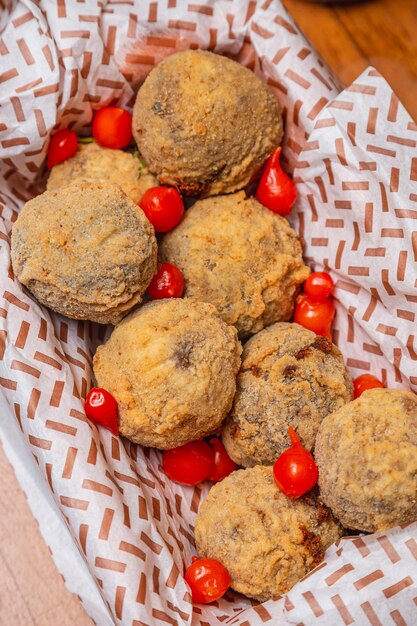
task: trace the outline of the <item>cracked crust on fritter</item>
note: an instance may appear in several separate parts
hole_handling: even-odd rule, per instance
[[[293,426],[307,450],[314,449],[316,433],[323,418],[353,398],[353,388],[351,378],[338,348],[329,341],[294,323],[279,323],[271,326],[254,336],[245,344],[242,359],[242,364],[237,381],[237,390],[232,410],[223,427],[222,437],[229,454],[238,464],[248,467],[258,464],[272,465],[281,453],[290,446],[288,427]]]
[[[241,346],[237,338],[236,330],[222,321],[212,305],[179,299],[167,299],[146,304],[116,327],[107,343],[99,347],[94,358],[94,371],[98,384],[111,392],[118,402],[120,434],[141,445],[166,449],[173,448],[193,440],[199,439],[218,430],[232,403],[236,385],[236,375],[240,365]]]
[[[156,271],[157,261],[157,246],[153,227],[143,214],[118,186],[101,183],[79,183],[54,191],[47,191],[26,203],[13,227],[11,256],[15,275],[42,304],[68,317],[115,324],[135,305],[141,302],[142,296]]]
[[[343,535],[343,529],[334,520],[329,510],[319,502],[312,492],[299,499],[288,499],[275,485],[271,467],[256,466],[252,468],[234,472],[222,481],[212,487],[197,516],[195,527],[195,536],[198,556],[217,559],[227,568],[231,578],[231,586],[234,590],[261,601],[275,598],[287,592],[305,575],[322,561],[326,549]]]
[[[303,262],[301,245],[295,233],[286,220],[265,208],[253,197],[246,198],[244,192],[197,201],[186,213],[182,221],[173,231],[165,236],[160,245],[161,261],[173,263],[182,270],[185,283],[184,297],[214,304],[225,321],[236,326],[241,336],[257,332],[274,322],[288,320],[292,315],[299,286],[309,276],[309,270]]]
[[[100,182],[118,184],[127,195],[138,205],[145,191],[159,184],[157,180],[142,163],[140,159],[133,154],[119,150],[105,148],[94,142],[88,144],[79,144],[76,154],[63,162],[54,166],[51,171],[47,183],[47,189],[53,191],[74,183],[85,182]]]
[[[283,131],[281,108],[270,91],[252,71],[229,59],[206,51],[189,50],[171,55],[153,69],[138,92],[133,114],[133,135],[152,173],[156,175],[161,183],[174,186],[187,195],[212,195],[232,192],[245,187],[256,175],[267,158],[282,139]]]
[[[417,520],[417,396],[404,390],[384,389],[375,389],[364,392],[358,399],[344,406],[324,419],[317,434],[315,454],[319,470],[319,482],[322,498],[346,527],[367,532],[383,531],[399,524],[405,524]]]

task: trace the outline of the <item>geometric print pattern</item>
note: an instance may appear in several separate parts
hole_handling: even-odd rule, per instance
[[[341,87],[306,42],[278,0],[163,1],[111,0],[103,4],[92,0],[25,1],[10,3],[8,19],[0,19],[0,263],[2,275],[0,294],[0,394],[11,409],[73,537],[75,545],[85,559],[115,624],[138,626],[191,624],[201,626],[223,623],[244,626],[287,623],[322,624],[379,623],[409,624],[415,603],[412,570],[417,557],[416,532],[412,526],[378,536],[345,539],[328,551],[325,563],[292,590],[284,600],[259,604],[232,592],[213,605],[193,607],[182,574],[194,551],[193,534],[195,515],[209,487],[186,488],[167,480],[161,470],[161,453],[140,448],[86,421],[82,403],[92,383],[91,359],[97,346],[104,341],[111,329],[86,322],[71,321],[40,306],[14,278],[10,262],[10,231],[22,204],[45,187],[44,161],[50,133],[62,126],[87,134],[93,111],[109,103],[131,108],[136,90],[154,64],[176,50],[199,47],[229,55],[251,68],[270,85],[283,107],[286,124],[285,148],[286,168],[296,176],[300,195],[292,218],[305,243],[309,263],[330,270],[336,280],[337,312],[335,336],[352,370],[372,371],[392,385],[416,385],[412,369],[417,349],[412,331],[417,302],[413,294],[417,241],[414,232],[417,168],[415,153],[416,128],[383,79],[371,70],[338,96]]]
[[[369,68],[321,112],[300,155],[294,174],[299,192],[298,206],[292,214],[292,222],[305,241],[305,254],[308,262],[317,269],[330,271],[334,279],[337,313],[334,326],[334,337],[353,375],[371,371],[388,386],[417,390],[417,348],[415,326],[417,315],[417,127],[386,82],[375,69]],[[290,623],[297,623],[332,626],[336,624],[411,625],[415,623],[417,612],[417,523],[404,528],[369,536],[345,539],[328,551],[325,562],[288,594],[285,605]]]
[[[415,327],[417,316],[417,128],[389,86],[374,69],[370,68],[332,102],[319,116],[300,157],[295,173],[300,197],[298,208],[293,214],[292,221],[306,242],[305,255],[316,267],[330,270],[336,283],[337,313],[335,331],[337,342],[354,374],[372,371],[390,387],[417,388],[417,345]]]

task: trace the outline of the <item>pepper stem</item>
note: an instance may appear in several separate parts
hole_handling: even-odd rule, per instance
[[[288,430],[288,432],[291,442],[292,446],[299,445],[301,445],[301,442],[299,437],[296,432],[292,426],[290,426]]]
[[[270,162],[269,165],[275,169],[280,170],[282,169],[280,163],[280,158],[282,150],[282,146],[280,146],[274,150],[270,158]]]

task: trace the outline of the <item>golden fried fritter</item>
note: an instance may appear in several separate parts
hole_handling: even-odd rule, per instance
[[[325,418],[319,429],[316,442],[315,455],[319,470],[319,484],[322,498],[346,527],[367,532],[375,532],[417,520],[417,396],[404,390],[375,389],[367,391],[361,396]]]
[[[106,182],[120,185],[122,189],[135,203],[139,203],[145,191],[159,184],[157,180],[142,163],[138,157],[130,153],[119,150],[105,148],[93,142],[88,144],[79,144],[77,154],[52,168],[47,183],[47,190],[56,190],[77,182]]]
[[[221,196],[198,201],[187,211],[181,223],[171,232],[164,237],[160,246],[160,255],[163,262],[173,263],[181,269],[185,282],[185,297],[214,304],[225,321],[236,326],[241,335],[255,333],[273,322],[288,320],[293,312],[296,294],[300,284],[309,276],[309,270],[303,263],[301,246],[295,233],[286,220],[265,208],[253,197],[247,198],[242,191],[233,195]]]
[[[71,318],[116,324],[135,305],[139,302],[157,268],[157,246],[153,227],[131,199],[117,185],[79,183],[54,191],[47,191],[26,203],[13,227],[11,256],[14,271],[17,277],[41,303],[58,312]]]
[[[305,575],[322,561],[326,549],[343,535],[343,530],[333,519],[329,510],[318,502],[312,493],[298,499],[289,499],[275,486],[271,467],[256,466],[250,469],[236,471],[212,487],[197,516],[195,530],[197,553],[201,557],[218,559],[227,569],[231,578],[231,587],[237,591],[262,601],[277,597],[287,592]]]
[[[119,409],[119,428],[122,435],[142,445],[168,449],[205,436],[217,430],[231,406],[236,386],[236,374],[239,368],[241,349],[236,330],[223,322],[212,305],[180,299],[167,299],[146,304],[124,320],[114,331],[107,343],[99,347],[94,358],[94,371],[99,385],[111,392],[117,400]]]
[[[308,451],[313,449],[318,428],[324,417],[352,399],[353,389],[350,375],[344,364],[340,351],[331,342],[296,324],[290,323],[276,323],[250,339],[245,345],[242,357],[242,364],[237,381],[237,389],[231,414],[224,423],[222,434],[224,444],[230,456],[239,464],[247,467],[259,464],[269,465],[274,463],[278,457],[290,444],[288,433],[289,426],[293,426]]]
[[[271,92],[250,70],[227,58],[205,51],[188,50],[171,55],[153,69],[138,92],[133,115],[133,133],[140,150],[153,173],[157,176],[161,183],[174,186],[187,195],[212,195],[231,192],[244,188],[256,175],[263,163],[282,139],[283,133],[281,109]]]

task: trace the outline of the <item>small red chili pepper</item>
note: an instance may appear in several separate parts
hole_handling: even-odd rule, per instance
[[[321,301],[312,299],[307,295],[303,293],[298,296],[294,314],[294,322],[299,324],[305,328],[314,332],[318,335],[324,336],[332,342],[331,327],[335,313],[335,309],[332,299],[328,298]]]
[[[312,272],[303,285],[304,292],[313,300],[322,301],[329,297],[333,293],[334,287],[334,283],[332,277],[326,272]]]
[[[289,214],[296,200],[297,195],[295,183],[282,169],[280,163],[280,158],[282,147],[276,148],[269,158],[257,189],[256,196],[260,203],[270,210],[284,217]]]
[[[185,575],[185,579],[191,590],[193,602],[207,604],[215,601],[221,598],[230,586],[230,576],[226,568],[220,562],[215,559],[209,558],[200,558],[192,557],[192,563],[187,569]]]
[[[132,115],[127,111],[120,107],[114,106],[107,106],[97,111],[93,119],[92,126],[92,134],[97,143],[105,147],[115,149],[120,149],[126,147],[132,140]]]
[[[287,497],[294,498],[299,498],[312,488],[316,483],[318,479],[318,468],[312,456],[303,446],[297,434],[294,429],[290,426],[288,433],[291,440],[291,447],[284,451],[278,458],[273,467],[273,472],[275,481],[278,487]]]
[[[141,198],[139,205],[144,212],[147,218],[154,227],[156,232],[167,232],[173,229],[182,219],[184,212],[184,204],[181,196],[177,190],[172,187],[158,186],[147,190]]]
[[[47,166],[49,169],[73,156],[77,152],[78,146],[78,138],[75,132],[66,128],[57,131],[51,138],[48,149],[47,160]]]
[[[92,388],[86,397],[85,406],[85,411],[88,418],[92,421],[96,422],[109,429],[115,436],[119,435],[117,416],[117,401],[109,392],[101,388]]]
[[[384,388],[384,384],[378,379],[374,376],[370,374],[363,374],[358,377],[353,381],[354,389],[354,399],[358,398],[366,391],[370,389],[379,388]]]
[[[222,441],[217,438],[213,438],[208,441],[214,450],[214,466],[212,471],[208,478],[210,481],[217,482],[221,481],[231,473],[237,469],[237,464],[230,458]]]
[[[159,268],[148,287],[146,292],[152,299],[161,299],[174,297],[178,298],[182,296],[184,289],[184,282],[182,274],[179,268],[172,264],[168,263],[164,263]]]
[[[164,451],[162,463],[163,469],[167,476],[176,483],[192,486],[206,480],[213,471],[214,467],[214,456],[213,451],[209,444],[204,441],[196,440],[182,445],[176,448]]]

